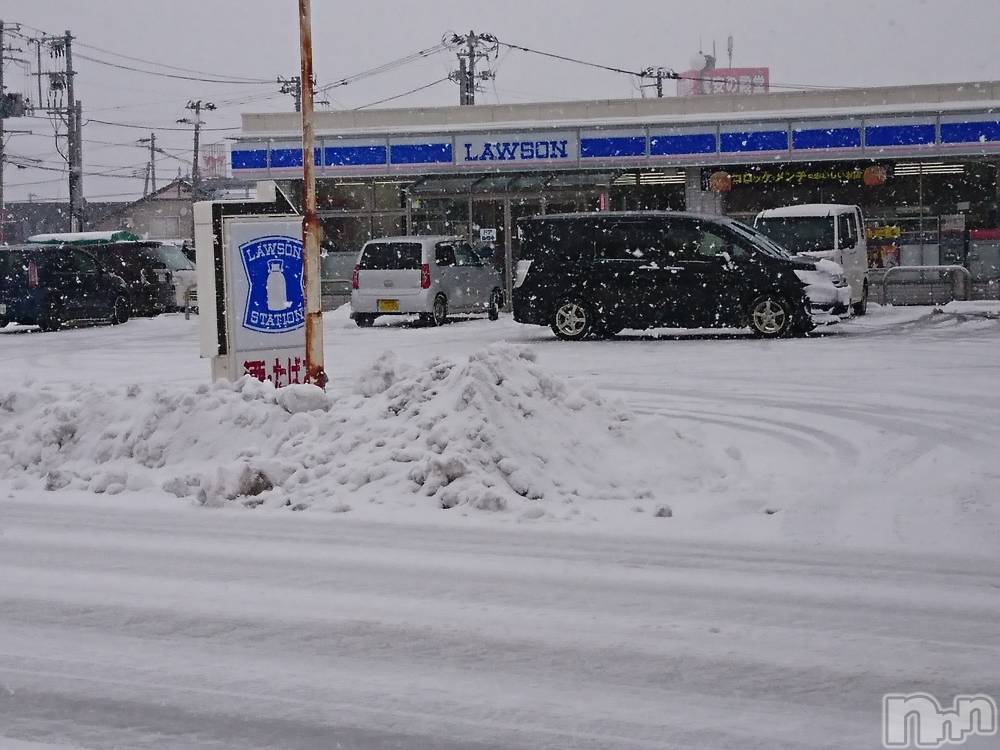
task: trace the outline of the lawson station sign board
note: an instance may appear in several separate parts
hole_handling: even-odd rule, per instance
[[[1000,113],[986,109],[961,113],[904,114],[864,113],[842,118],[786,118],[694,124],[680,123],[642,123],[631,126],[577,127],[496,132],[358,137],[321,136],[312,156],[320,176],[501,170],[505,168],[546,170],[597,167],[638,167],[661,164],[699,166],[766,161],[813,161],[819,159],[890,158],[921,156],[980,156],[1000,151]],[[295,140],[242,138],[231,147],[233,175],[262,179],[302,173],[302,144]]]

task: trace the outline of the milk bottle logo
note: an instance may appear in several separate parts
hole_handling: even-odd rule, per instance
[[[287,299],[287,287],[284,275],[284,260],[268,260],[268,273],[266,285],[266,295],[267,307],[270,312],[285,311],[291,304]]]
[[[240,246],[239,250],[248,285],[246,307],[242,323],[244,328],[263,333],[283,333],[296,330],[304,326],[303,258],[303,247],[300,239],[284,236],[269,236],[255,239]]]

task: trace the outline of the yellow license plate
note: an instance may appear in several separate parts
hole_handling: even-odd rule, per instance
[[[393,299],[379,299],[377,302],[377,308],[379,312],[391,313],[392,312],[399,312],[400,307],[399,300]]]

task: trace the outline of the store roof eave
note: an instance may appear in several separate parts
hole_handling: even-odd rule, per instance
[[[648,125],[683,125],[707,123],[750,122],[795,119],[809,120],[880,115],[916,116],[930,114],[941,114],[974,110],[1000,113],[1000,100],[973,100],[960,102],[934,103],[922,103],[905,106],[899,104],[778,110],[639,116],[587,119],[557,119],[514,121],[484,121],[453,124],[417,125],[412,127],[392,126],[335,130],[317,128],[316,135],[355,138],[398,135],[403,136],[474,132],[501,132],[506,131],[578,128],[641,127]],[[283,131],[247,130],[236,136],[235,140],[292,140],[301,138],[301,131]],[[259,113],[252,116],[266,117],[268,113]]]

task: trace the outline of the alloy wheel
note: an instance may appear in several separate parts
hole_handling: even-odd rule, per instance
[[[558,332],[568,338],[579,338],[583,333],[587,325],[587,316],[586,311],[578,302],[566,302],[557,309],[555,317],[555,326]]]
[[[765,298],[754,305],[751,315],[754,329],[759,332],[766,335],[776,335],[784,329],[787,323],[787,314],[783,306],[773,299]]]

